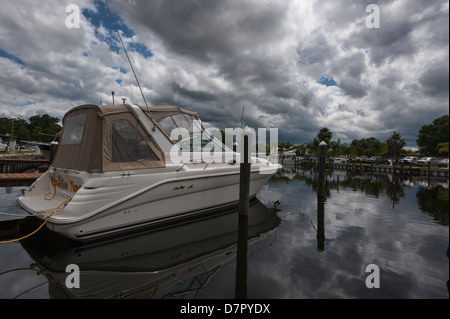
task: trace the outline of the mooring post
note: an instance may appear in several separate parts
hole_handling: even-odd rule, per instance
[[[319,161],[319,165],[317,200],[317,250],[320,252],[324,251],[325,245],[325,238],[324,215],[325,210],[324,205],[326,197],[325,194],[325,181],[326,177],[325,172],[325,161],[327,149],[327,144],[323,141],[319,144],[320,150]]]
[[[247,299],[247,262],[248,228],[249,200],[251,163],[250,144],[252,140],[252,132],[247,126],[243,131],[241,137],[240,162],[240,175],[239,198],[239,210],[238,233],[236,267],[235,290],[235,298],[240,299]]]
[[[241,137],[241,144],[242,146],[240,152],[240,176],[239,199],[239,215],[244,217],[248,217],[249,205],[250,177],[251,163],[251,156],[250,147],[252,139],[252,132],[247,126],[243,131]]]

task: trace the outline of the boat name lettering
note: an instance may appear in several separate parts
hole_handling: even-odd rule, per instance
[[[180,186],[174,187],[173,190],[178,190],[186,188],[186,186],[182,185]],[[191,185],[187,187],[187,189],[191,189],[195,187],[194,186],[192,183]]]
[[[52,187],[55,187],[66,190],[70,190],[68,182],[67,183],[66,179],[63,179],[59,176],[58,175],[55,179],[52,175],[51,178],[51,183]],[[81,188],[81,185],[77,185],[73,183],[75,182],[69,180],[70,184],[71,184],[72,188],[75,193]]]

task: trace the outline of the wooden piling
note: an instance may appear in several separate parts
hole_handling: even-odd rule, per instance
[[[248,217],[249,207],[250,176],[251,166],[249,152],[249,144],[251,140],[251,132],[247,127],[243,132],[241,142],[243,145],[243,149],[241,148],[240,178],[239,195],[239,215],[243,217]]]
[[[318,183],[317,194],[317,232],[316,236],[317,240],[317,251],[323,252],[325,248],[325,239],[324,216],[324,205],[326,197],[325,194],[325,181],[326,177],[325,172],[325,161],[327,148],[327,144],[323,141],[318,145],[320,146],[319,165]]]

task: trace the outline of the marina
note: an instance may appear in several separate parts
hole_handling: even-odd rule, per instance
[[[326,171],[322,192],[317,171],[286,166],[266,182],[258,192],[249,212],[248,243],[244,252],[247,269],[244,273],[238,271],[238,216],[237,212],[158,231],[138,232],[120,240],[106,241],[95,244],[69,244],[53,232],[38,233],[20,243],[0,245],[0,298],[135,298],[139,296],[149,298],[235,298],[235,282],[246,282],[245,293],[248,298],[306,299],[315,298],[448,298],[447,282],[449,278],[447,248],[449,240],[448,199],[448,178],[402,177],[390,174],[363,174],[342,170]],[[15,205],[23,187],[15,187],[1,193],[0,219],[14,225],[23,211]],[[69,264],[80,265],[80,289],[68,289],[63,282],[68,275],[64,269]],[[369,289],[365,284],[369,274],[366,270],[368,264],[376,264],[380,270],[380,288]],[[23,226],[22,232],[26,233],[36,225],[32,222]],[[5,237],[13,236],[4,229],[0,233]],[[240,254],[242,263],[242,244]]]
[[[255,1],[193,2],[85,0],[77,4],[48,0],[44,3],[20,0],[4,4],[0,13],[0,49],[2,106],[0,120],[0,299],[189,299],[179,307],[164,304],[165,315],[172,318],[189,314],[220,315],[293,313],[273,300],[310,299],[450,299],[449,248],[449,226],[448,3],[443,1],[368,4],[326,1]],[[296,312],[304,312],[295,301]]]

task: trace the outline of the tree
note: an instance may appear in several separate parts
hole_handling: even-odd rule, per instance
[[[398,162],[398,154],[399,156],[401,150],[406,144],[405,140],[401,137],[401,134],[397,133],[394,131],[392,135],[386,140],[386,143],[390,152],[390,153],[394,155],[395,162]]]
[[[440,147],[438,145],[441,143],[449,143],[449,118],[448,114],[438,118],[433,121],[432,124],[422,126],[418,133],[418,137],[416,141],[419,148],[420,153],[424,155],[439,155],[439,151]]]
[[[52,141],[55,135],[61,130],[61,126],[58,123],[59,119],[55,117],[51,117],[51,116],[47,114],[39,115],[31,116],[29,119],[30,125],[29,123],[30,138],[36,141],[41,141],[48,142]]]
[[[342,155],[341,154],[341,148],[342,144],[340,139],[336,140],[338,141],[330,141],[329,148],[331,157],[332,156]]]
[[[319,138],[319,144],[322,140],[323,141],[329,146],[333,135],[331,131],[327,128],[324,127],[320,129],[317,135],[318,140]]]
[[[439,143],[438,146],[438,150],[439,154],[447,154],[448,156],[449,150],[449,142],[444,142],[446,143]]]
[[[278,145],[278,152],[281,153],[290,150],[294,148],[294,145],[289,141],[285,142],[279,142]]]
[[[318,138],[314,137],[313,140],[307,143],[306,146],[307,149],[310,154],[317,154],[319,151],[319,146],[320,142]]]
[[[54,136],[63,128],[58,123],[60,119],[45,114],[43,115],[38,115],[30,117],[28,122],[27,120],[15,118],[0,118],[0,137],[5,141],[12,139],[16,140],[18,142],[30,140],[35,141],[49,142],[53,140]]]

